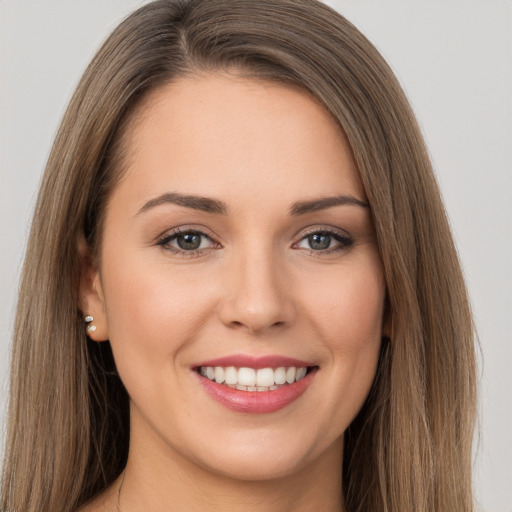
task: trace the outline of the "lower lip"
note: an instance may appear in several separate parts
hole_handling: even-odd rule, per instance
[[[211,397],[224,406],[229,409],[238,412],[257,414],[269,413],[277,411],[286,407],[300,397],[306,390],[312,381],[317,371],[310,371],[304,378],[292,384],[286,385],[271,391],[241,391],[215,382],[196,373],[202,386]]]

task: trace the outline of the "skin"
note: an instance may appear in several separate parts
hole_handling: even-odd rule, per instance
[[[153,511],[336,511],[345,510],[340,490],[343,434],[363,404],[375,375],[382,336],[386,333],[383,316],[385,293],[383,273],[376,245],[369,208],[355,204],[338,205],[296,215],[289,214],[294,203],[344,195],[366,202],[362,185],[344,135],[332,117],[304,92],[277,84],[259,83],[225,73],[184,78],[152,93],[128,130],[126,170],[108,202],[99,262],[85,269],[82,290],[87,313],[94,315],[97,330],[89,336],[98,341],[110,339],[118,370],[131,398],[131,441],[127,469],[116,483],[85,509],[93,510],[120,510],[124,512]],[[278,354],[307,361],[319,368],[304,394],[285,408],[270,414],[237,413],[216,402],[204,391],[191,367],[199,362],[236,353],[257,356]],[[166,193],[192,194],[223,201],[227,213],[211,213],[168,202],[144,208],[144,204]],[[199,252],[180,252],[176,236],[163,246],[159,242],[177,228],[204,232]],[[312,250],[309,233],[331,232],[329,249]],[[335,233],[351,240],[348,245],[337,240]]]

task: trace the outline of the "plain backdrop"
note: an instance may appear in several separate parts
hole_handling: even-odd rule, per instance
[[[467,279],[481,344],[480,423],[475,460],[475,486],[481,509],[487,512],[512,512],[512,301],[512,2],[508,0],[333,0],[328,3],[338,9],[370,38],[387,59],[399,77],[413,105],[430,149]],[[15,306],[17,286],[31,214],[41,174],[61,116],[80,75],[102,40],[129,11],[145,2],[133,0],[0,0],[0,414],[4,415],[7,392],[8,356]]]

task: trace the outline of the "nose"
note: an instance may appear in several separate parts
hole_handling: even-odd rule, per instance
[[[291,296],[292,284],[283,267],[271,251],[248,251],[229,263],[227,281],[220,310],[221,321],[228,327],[246,330],[252,334],[262,334],[291,324],[295,318],[296,310]]]

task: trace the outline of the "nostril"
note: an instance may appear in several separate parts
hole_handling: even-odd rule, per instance
[[[265,331],[269,328],[277,328],[285,326],[287,322],[280,321],[272,323],[268,326],[264,325],[260,326],[253,322],[247,324],[243,322],[239,321],[232,321],[229,325],[233,328],[240,328],[247,327],[250,332],[255,333],[265,330]]]
[[[223,324],[232,329],[240,329],[244,328],[254,334],[266,332],[269,329],[275,330],[290,325],[294,320],[296,311],[290,300],[283,297],[277,297],[267,296],[258,290],[258,286],[255,284],[250,293],[245,289],[236,294],[227,296],[222,302],[219,311],[219,317]]]

